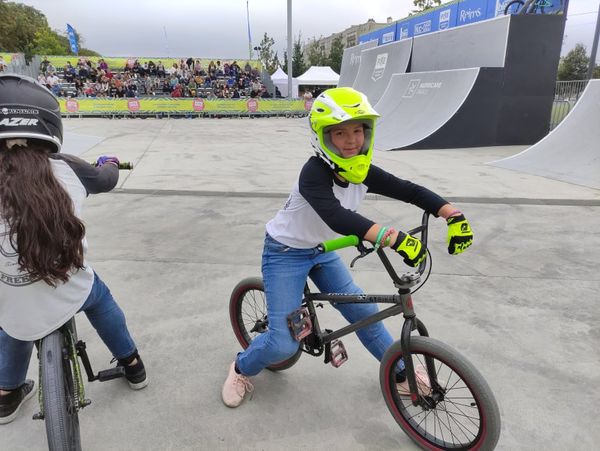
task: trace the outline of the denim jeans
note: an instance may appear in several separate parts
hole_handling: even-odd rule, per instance
[[[83,311],[98,334],[115,358],[119,359],[131,356],[136,350],[136,346],[128,331],[124,314],[114,299],[109,289],[95,272],[93,286],[87,299],[79,311]],[[23,341],[12,338],[0,329],[0,389],[11,390],[20,386],[25,380],[33,347],[33,342]]]
[[[309,276],[321,292],[347,294],[359,294],[364,292],[354,283],[346,266],[335,252],[321,253],[315,248],[309,249],[297,249],[286,246],[267,235],[265,239],[262,261],[262,271],[264,283],[269,323],[268,331],[257,336],[246,350],[238,354],[236,364],[241,373],[247,376],[254,376],[266,367],[290,357],[297,351],[299,344],[291,335],[287,322],[287,315],[301,307],[305,283]],[[370,353],[379,360],[394,340],[381,322],[377,322],[356,332],[357,336]],[[376,304],[333,304],[351,324],[378,312],[378,308]],[[320,266],[313,269],[316,264]]]

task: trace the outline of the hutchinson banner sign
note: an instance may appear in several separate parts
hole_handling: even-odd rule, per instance
[[[201,98],[151,98],[130,98],[122,99],[100,98],[60,98],[59,101],[62,115],[99,115],[114,114],[118,115],[125,114],[192,114],[196,113],[221,114],[274,114],[278,115],[293,114],[306,114],[310,109],[310,104],[301,99],[297,100],[245,99],[221,99],[209,100]]]

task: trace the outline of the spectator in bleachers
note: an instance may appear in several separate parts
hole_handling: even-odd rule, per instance
[[[102,70],[106,72],[109,70],[108,65],[103,58],[99,58],[97,66],[98,70]]]
[[[55,74],[56,70],[55,66],[50,63],[50,61],[46,67],[46,72],[45,70],[46,75],[51,75]]]
[[[50,63],[46,56],[44,56],[43,59],[40,64],[40,71],[42,74],[46,74],[46,70],[48,66]]]
[[[166,74],[165,68],[162,62],[160,61],[158,61],[158,63],[156,67],[157,75],[160,78],[164,78]]]
[[[0,73],[5,71],[7,67],[7,65],[3,57],[0,54]]]
[[[216,79],[216,66],[214,62],[215,61],[210,61],[209,65],[208,66],[208,75],[212,81],[213,78],[214,79]]]
[[[74,80],[77,74],[75,68],[71,65],[70,61],[67,61],[64,68],[63,69],[63,77],[67,83],[73,83]]]

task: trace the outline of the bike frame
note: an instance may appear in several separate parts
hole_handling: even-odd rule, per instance
[[[415,378],[410,345],[411,333],[415,330],[422,336],[430,336],[425,326],[416,316],[414,311],[411,293],[411,288],[420,282],[420,278],[425,269],[425,263],[421,264],[416,273],[407,273],[399,276],[381,247],[375,251],[398,290],[398,295],[372,294],[358,294],[354,295],[310,292],[308,282],[305,286],[303,304],[307,308],[312,324],[312,334],[318,339],[320,349],[324,347],[326,352],[325,363],[329,363],[327,352],[333,341],[389,317],[403,313],[404,321],[400,339],[405,368],[413,403],[419,404],[418,388]],[[315,302],[324,301],[332,304],[357,303],[372,303],[393,304],[392,306],[359,321],[334,331],[321,330],[317,316]],[[423,246],[427,246],[428,221],[429,215],[424,212],[421,226],[409,231],[409,235],[420,233]],[[432,383],[437,384],[434,377],[435,373],[434,364],[432,358],[426,357],[426,365]],[[365,256],[374,250],[366,250],[359,258]],[[320,356],[322,351],[311,355]]]

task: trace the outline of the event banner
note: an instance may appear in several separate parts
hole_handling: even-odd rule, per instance
[[[312,101],[298,100],[244,99],[219,99],[209,100],[201,98],[151,98],[127,98],[123,99],[101,98],[59,98],[61,111],[64,115],[107,114],[124,114],[129,113],[152,114],[164,113],[185,114],[189,113],[236,114],[246,114],[250,113],[265,114],[285,114],[289,113],[296,114],[307,112],[311,106]]]

